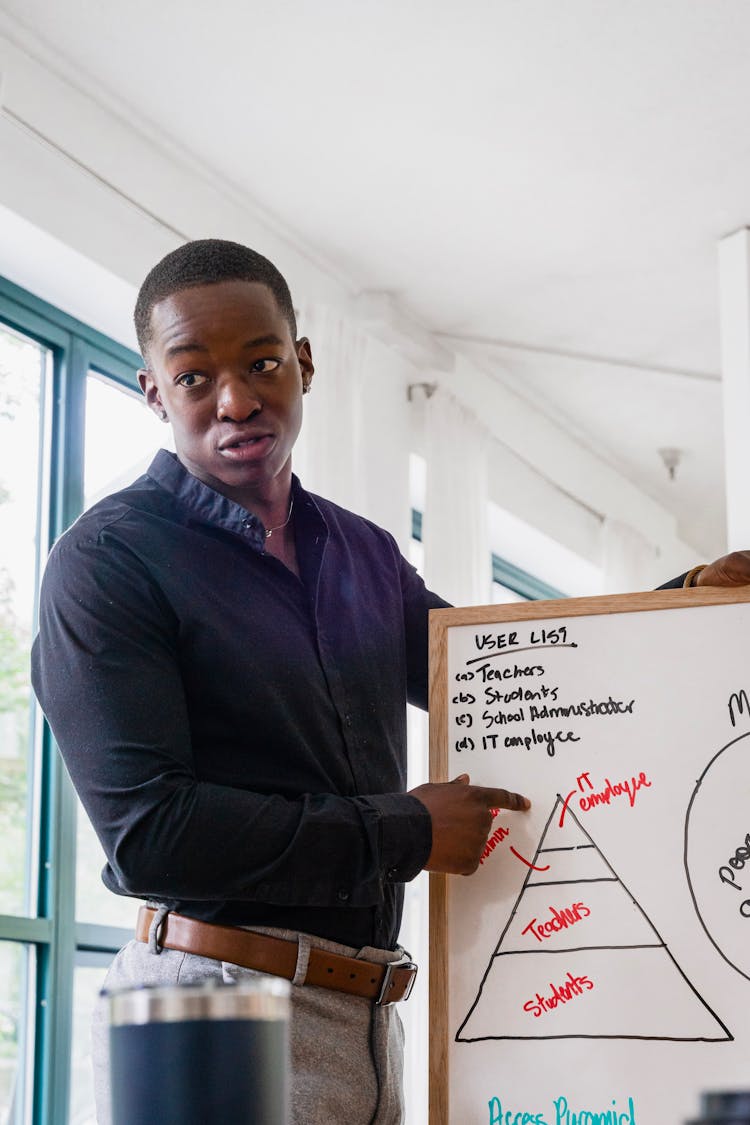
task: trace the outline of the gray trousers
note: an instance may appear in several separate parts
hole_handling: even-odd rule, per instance
[[[382,963],[400,958],[402,951],[385,951],[368,947],[358,950],[313,936],[254,926],[257,931],[299,942],[297,971],[291,992],[291,1125],[401,1125],[404,1119],[403,1094],[403,1029],[395,1005],[377,1007],[372,1001],[302,984],[311,947]],[[252,970],[191,954],[153,947],[133,940],[118,953],[105,979],[104,988],[112,990],[147,985],[195,984],[209,980],[231,983],[259,975]],[[99,999],[94,1013],[92,1035],[94,1082],[98,1125],[111,1125],[107,1013],[105,1000]]]

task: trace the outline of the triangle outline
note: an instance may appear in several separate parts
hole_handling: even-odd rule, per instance
[[[734,1042],[734,1037],[722,1020],[703,998],[681,968],[654,924],[575,814],[565,802],[559,792],[542,832],[530,866],[499,939],[491,955],[474,1000],[454,1036],[455,1041],[466,1043],[496,1040],[601,1039],[627,1039],[678,1042]],[[462,1037],[461,1033],[470,1020],[480,1001],[485,984],[497,957],[520,955],[520,951],[502,952],[501,947],[533,876],[533,869],[541,852],[557,809],[562,806],[566,815],[571,817],[582,834],[596,850],[599,857],[612,874],[613,878],[627,894],[657,938],[659,947],[666,953],[679,975],[698,1001],[722,1030],[724,1034],[713,1037],[705,1036],[678,1036],[586,1033],[535,1035],[514,1035],[510,1034],[473,1037]],[[526,952],[532,956],[542,952],[554,952],[533,949]],[[592,949],[603,948],[590,945],[582,948]],[[545,884],[532,882],[532,886]]]

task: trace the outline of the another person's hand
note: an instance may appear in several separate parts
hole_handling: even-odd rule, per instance
[[[428,783],[411,790],[410,795],[416,797],[429,811],[432,821],[432,847],[425,869],[429,871],[468,875],[476,871],[492,825],[494,811],[501,808],[516,811],[526,811],[531,804],[524,796],[504,790],[471,785],[467,774],[463,774],[448,783]]]
[[[750,585],[750,551],[736,551],[720,558],[702,569],[693,580],[692,586],[717,586],[732,587]]]

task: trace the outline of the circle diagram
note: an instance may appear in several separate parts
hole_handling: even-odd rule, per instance
[[[685,863],[687,878],[696,912],[709,938],[723,958],[740,974],[750,980],[750,731],[734,739],[716,753],[698,780],[688,807],[685,828]]]

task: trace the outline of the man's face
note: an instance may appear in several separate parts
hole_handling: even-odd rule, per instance
[[[138,373],[141,386],[152,410],[172,422],[178,458],[190,472],[214,489],[246,506],[271,503],[288,493],[291,471],[291,451],[301,427],[303,390],[308,388],[313,372],[308,340],[293,341],[289,325],[269,288],[259,282],[229,281],[182,290],[154,305],[151,317],[152,336],[148,357],[149,368]]]

